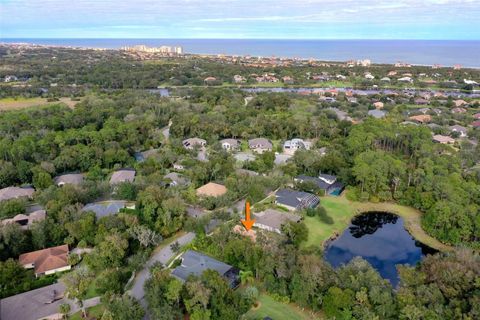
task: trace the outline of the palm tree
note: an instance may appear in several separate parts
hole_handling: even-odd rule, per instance
[[[240,280],[242,285],[243,285],[255,282],[254,281],[253,272],[248,270],[246,271],[240,271],[239,276],[240,274]]]
[[[67,303],[63,303],[59,305],[59,313],[61,313],[63,319],[68,319],[68,315],[71,310],[71,306]]]

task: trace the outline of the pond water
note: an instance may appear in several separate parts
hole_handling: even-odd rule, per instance
[[[424,255],[436,253],[436,251],[418,242],[406,231],[402,218],[392,214],[381,212],[371,212],[359,216],[353,219],[350,227],[343,232],[339,237],[328,245],[325,252],[325,259],[335,268],[347,263],[355,257],[360,256],[371,264],[380,274],[383,278],[388,279],[395,288],[399,281],[396,265],[401,264],[405,264],[414,265],[421,260]]]

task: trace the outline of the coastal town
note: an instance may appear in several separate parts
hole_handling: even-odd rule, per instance
[[[404,62],[388,65],[365,59],[336,62],[291,58],[189,54],[180,46],[152,47],[137,45],[114,50],[16,44],[0,44],[0,100],[0,320],[75,319],[379,319],[474,319],[480,315],[478,294],[480,230],[480,70],[459,66],[418,66]],[[384,242],[397,243],[392,253],[358,254],[337,266],[337,260],[348,255],[340,241],[354,230],[358,240],[396,223],[399,218],[404,226]],[[357,226],[358,217],[370,216],[374,219]],[[394,266],[386,271],[380,266],[390,263]],[[250,220],[250,207],[252,228],[241,223]],[[417,260],[394,260],[402,256]],[[446,278],[455,271],[455,279]]]

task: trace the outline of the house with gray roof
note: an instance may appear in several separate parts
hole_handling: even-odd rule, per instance
[[[73,173],[69,174],[66,174],[58,176],[54,178],[54,183],[58,186],[60,187],[65,185],[68,184],[77,186],[82,184],[84,180],[84,175],[80,173]]]
[[[285,141],[283,147],[284,153],[293,155],[298,149],[310,150],[312,144],[310,141],[306,141],[302,139],[296,138],[293,139]]]
[[[193,138],[189,138],[182,141],[183,146],[188,150],[192,150],[197,146],[201,147],[205,147],[207,144],[206,140],[199,138],[195,137]]]
[[[236,268],[223,262],[219,261],[204,254],[191,250],[187,250],[181,257],[181,264],[172,271],[172,276],[173,276],[183,282],[187,281],[190,276],[201,276],[205,270],[213,270],[218,272],[228,283],[231,288],[236,288],[239,284],[239,270]]]
[[[386,112],[385,111],[374,109],[376,110],[370,110],[368,111],[368,115],[378,119],[384,118],[386,116]]]
[[[300,210],[308,208],[315,208],[320,203],[320,199],[315,195],[310,193],[288,189],[279,189],[275,195],[276,199],[275,200],[275,204],[282,206],[286,208],[291,211]]]
[[[69,302],[64,298],[65,285],[59,282],[54,284],[5,298],[0,301],[0,320],[26,320],[51,319],[62,319],[59,309],[60,304],[67,303]]]
[[[45,220],[46,216],[46,211],[44,210],[37,210],[28,214],[18,214],[12,218],[8,219],[5,219],[0,221],[0,225],[4,225],[12,223],[15,223],[19,225],[23,230],[27,230],[31,227],[33,223]]]
[[[298,215],[284,212],[281,212],[277,210],[271,209],[265,209],[267,210],[254,214],[255,221],[254,226],[262,229],[280,234],[282,233],[281,230],[281,226],[289,222],[293,222],[297,223],[301,221],[302,217]]]
[[[190,180],[181,174],[175,172],[171,172],[164,176],[164,177],[168,182],[168,186],[186,186],[190,184]]]
[[[220,141],[222,148],[223,149],[227,151],[235,151],[239,149],[240,147],[240,141],[236,139],[224,139]]]
[[[338,195],[343,191],[345,187],[342,183],[338,181],[336,176],[324,174],[320,174],[318,177],[314,177],[303,175],[299,175],[293,180],[297,183],[312,183],[319,189],[324,190],[325,194]]]
[[[467,137],[467,128],[464,127],[459,125],[452,125],[454,126],[450,126],[449,129],[451,133],[458,133],[461,138]]]
[[[249,148],[253,151],[260,154],[267,151],[272,151],[273,147],[272,143],[267,139],[265,138],[253,138],[255,139],[250,139],[248,142]]]
[[[6,188],[0,189],[0,202],[3,201],[20,198],[32,198],[35,191],[35,189],[31,187],[8,187]]]
[[[157,154],[159,149],[151,149],[149,150],[144,151],[140,152],[136,152],[134,155],[135,158],[137,162],[143,162],[147,159]]]
[[[115,171],[112,175],[110,179],[110,185],[114,185],[127,182],[133,183],[135,178],[136,172],[135,170],[131,169],[120,169],[122,170]]]
[[[112,215],[119,213],[121,209],[127,208],[130,209],[134,209],[135,205],[126,201],[122,200],[111,200],[109,201],[105,201],[86,204],[82,209],[82,212],[87,212],[91,211],[95,213],[97,219],[107,216]]]

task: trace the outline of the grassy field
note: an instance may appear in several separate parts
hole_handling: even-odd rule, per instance
[[[17,98],[8,98],[0,99],[0,111],[6,111],[22,109],[26,108],[42,106],[58,104],[59,103],[63,103],[72,108],[79,102],[77,101],[73,101],[69,98],[60,98],[59,101],[54,101],[50,102],[46,100],[48,99],[37,97],[39,98],[24,98],[21,97]]]
[[[335,234],[339,234],[349,225],[352,218],[355,214],[353,208],[349,204],[339,200],[341,198],[333,197],[322,197],[321,202],[322,206],[327,210],[328,216],[333,219],[331,224],[322,221],[317,217],[310,217],[306,216],[304,220],[309,230],[309,239],[304,243],[304,247],[323,245],[323,243]]]
[[[432,248],[442,251],[448,251],[453,249],[427,234],[421,227],[421,212],[413,208],[391,203],[352,202],[347,199],[344,194],[339,197],[322,197],[321,203],[327,211],[328,215],[333,221],[333,223],[327,223],[322,221],[317,217],[306,217],[305,222],[309,230],[309,239],[304,243],[304,247],[319,245],[323,246],[330,237],[340,234],[347,228],[350,222],[353,217],[362,213],[376,211],[393,213],[403,218],[405,227],[415,239]]]
[[[104,312],[104,308],[103,305],[100,304],[98,305],[87,309],[87,312],[90,320],[94,318],[99,320],[102,316]],[[72,315],[67,319],[71,320],[79,320],[83,319],[81,315],[81,311],[78,312]]]
[[[301,320],[322,319],[319,317],[303,311],[299,308],[291,304],[285,304],[274,300],[269,296],[265,294],[261,294],[259,300],[261,305],[256,309],[252,309],[245,315],[244,319],[251,320],[262,319],[267,316],[268,316],[275,320]]]

